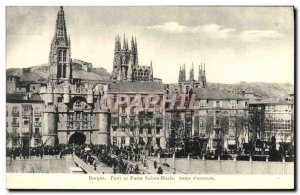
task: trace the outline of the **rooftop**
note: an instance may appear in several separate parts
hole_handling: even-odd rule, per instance
[[[108,91],[110,93],[152,93],[164,93],[164,85],[160,83],[154,82],[121,82],[119,83],[114,83],[110,84],[110,87]]]
[[[232,99],[241,100],[246,100],[249,98],[246,98],[240,95],[232,93],[224,92],[220,90],[215,89],[203,88],[196,88],[195,91],[196,95],[196,99],[205,99],[222,100],[228,100]]]
[[[13,94],[7,94],[6,97],[6,102],[9,103],[43,103],[45,102],[41,99],[40,95],[36,94],[32,94],[32,95],[31,99],[26,99],[27,96],[23,94],[15,93]]]

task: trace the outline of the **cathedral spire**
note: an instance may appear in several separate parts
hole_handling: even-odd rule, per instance
[[[125,51],[126,47],[126,42],[125,38],[125,34],[124,32],[123,44],[123,48]]]
[[[178,82],[181,82],[182,72],[181,68],[181,64],[180,63],[180,68],[178,78]]]
[[[57,40],[58,44],[62,45],[63,46],[67,46],[68,44],[67,32],[65,18],[64,11],[62,6],[60,6],[60,9],[57,15],[56,26],[55,32],[55,36]]]
[[[49,68],[48,79],[53,85],[58,84],[64,82],[71,82],[72,78],[71,54],[70,42],[70,38],[67,34],[66,24],[64,11],[62,6],[61,5],[57,14],[55,29],[55,33],[51,44],[49,59]]]
[[[135,66],[138,66],[138,54],[137,43],[136,36],[135,38]]]
[[[182,76],[182,81],[186,81],[186,77],[185,64],[183,65]]]
[[[194,75],[193,62],[192,63],[192,67],[190,71],[189,80],[192,81],[194,80]]]
[[[131,49],[133,53],[135,51],[135,47],[133,35],[132,34],[131,45]]]
[[[118,43],[117,36],[115,36],[115,49],[114,50],[115,52],[118,51]]]

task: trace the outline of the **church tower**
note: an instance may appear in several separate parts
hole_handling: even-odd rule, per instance
[[[66,81],[71,83],[72,77],[71,52],[71,47],[70,38],[68,38],[63,7],[61,6],[59,11],[57,15],[55,34],[52,40],[50,51],[49,60],[49,74],[48,78],[49,82],[52,85],[56,85]]]
[[[203,69],[202,64],[201,62],[201,67],[199,66],[198,81],[199,82],[200,82],[201,89],[202,88],[206,88],[206,77],[205,66],[205,62],[203,66],[205,67]]]
[[[194,81],[194,70],[193,65],[192,63],[192,67],[190,71],[189,78],[190,81]]]
[[[132,38],[134,37],[132,35],[131,42],[131,46],[129,49],[128,41],[125,36],[125,34],[124,33],[123,45],[121,45],[121,39],[119,35],[116,36],[115,41],[115,49],[114,53],[113,70],[111,80],[126,81],[130,81],[134,80],[133,71],[134,70],[138,67],[138,63],[137,44],[136,39]]]

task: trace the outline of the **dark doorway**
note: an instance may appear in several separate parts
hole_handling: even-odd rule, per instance
[[[82,133],[79,133],[77,132],[72,135],[71,136],[69,139],[69,144],[74,144],[72,143],[80,145],[84,144],[86,140],[86,136]]]

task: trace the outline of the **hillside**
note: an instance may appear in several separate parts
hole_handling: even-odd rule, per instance
[[[293,93],[294,89],[294,85],[290,83],[274,83],[254,82],[238,82],[240,83],[232,84],[212,83],[208,83],[208,87],[211,88],[216,89],[220,89],[227,92],[231,92],[245,90],[243,91],[253,93],[262,97],[263,98],[283,98],[287,96],[288,94]]]
[[[225,92],[235,92],[243,90],[247,92],[255,93],[263,98],[279,98],[286,97],[290,93],[292,93],[294,89],[294,85],[289,83],[272,83],[254,82],[248,83],[250,82],[240,82],[235,84],[210,83],[206,84],[208,88],[217,89],[221,90]],[[21,77],[21,80],[26,81],[46,81],[48,76],[48,64],[41,64],[43,65],[28,67],[30,68],[11,68],[6,70],[7,75],[13,75]],[[82,70],[80,66],[73,66],[73,78],[79,78],[91,80],[108,80],[110,77],[110,73],[104,68],[93,68],[88,72]]]
[[[48,65],[46,64],[41,64],[43,65],[28,67],[30,68],[11,68],[6,70],[7,75],[12,75],[21,77],[21,80],[26,81],[46,81],[48,76]],[[81,67],[75,66],[77,67],[73,67],[73,78],[77,78],[93,80],[106,80],[110,78],[110,75],[105,68],[94,68],[89,72],[87,72],[81,69]]]

